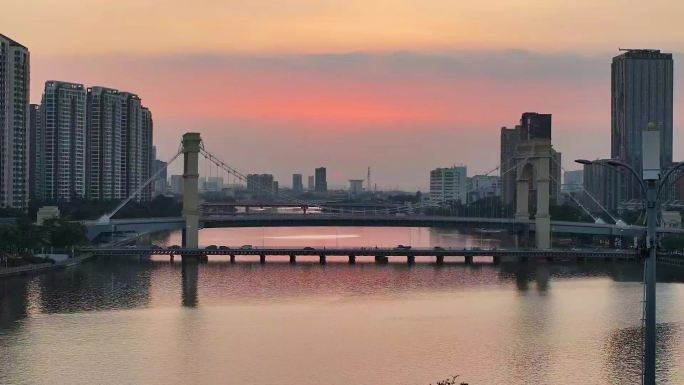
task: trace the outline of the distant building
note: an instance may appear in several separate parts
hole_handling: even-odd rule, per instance
[[[542,114],[534,112],[526,112],[522,114],[520,122],[520,136],[521,140],[540,139],[551,139],[551,128],[552,114]]]
[[[620,193],[617,187],[620,179],[620,172],[613,168],[600,164],[610,159],[600,159],[591,164],[584,165],[583,172],[583,187],[587,194],[590,195],[589,199],[585,199],[585,206],[589,207],[593,212],[602,213],[603,211],[599,204],[611,212],[616,212],[620,199]]]
[[[270,195],[274,193],[274,179],[272,174],[248,174],[247,177],[247,188],[248,192],[254,195],[259,196],[266,196]]]
[[[222,177],[207,177],[205,184],[205,191],[208,192],[218,192],[222,191],[224,185],[224,181]]]
[[[475,175],[475,176],[467,178],[467,202],[470,203],[486,198],[500,197],[502,192],[501,178],[499,176],[483,175]]]
[[[467,168],[464,166],[456,166],[449,168],[439,168],[435,169],[430,172],[430,199],[439,202],[454,202],[458,201],[464,204],[467,203]]]
[[[307,190],[311,192],[315,190],[315,180],[314,176],[308,176]]]
[[[153,159],[151,171],[151,175],[156,175],[151,184],[152,185],[152,189],[151,193],[153,197],[166,194],[168,190],[167,173],[167,162],[162,161],[157,158],[157,151],[155,146],[152,146],[152,157]]]
[[[57,81],[46,81],[40,111],[42,115],[40,128],[41,134],[36,141],[36,164],[37,198],[44,202],[68,202],[75,197],[85,198],[86,192],[86,89],[80,84]]]
[[[646,129],[648,123],[655,123],[660,127],[661,168],[669,167],[673,159],[673,63],[672,54],[648,49],[628,50],[613,58],[611,68],[612,77],[611,110],[611,157],[619,159],[631,166],[640,173],[642,168],[642,131]],[[642,195],[638,182],[630,176],[620,179],[620,200],[641,199]]]
[[[29,188],[27,184],[29,175],[28,168],[28,153],[30,86],[30,56],[28,48],[0,33],[0,207],[9,207],[25,209],[28,205]]]
[[[520,125],[513,128],[501,127],[500,144],[500,172],[502,188],[502,197],[504,205],[511,205],[515,204],[516,179],[516,174],[515,169],[516,165],[514,158],[517,145],[520,140]]]
[[[583,182],[584,170],[576,170],[572,171],[568,171],[564,172],[562,190],[565,192],[570,193],[581,192],[583,189]]]
[[[327,192],[327,181],[326,168],[324,167],[320,167],[315,169],[315,191],[320,193],[325,192]]]
[[[182,195],[183,193],[183,176],[181,175],[171,175],[170,183],[171,187],[171,192],[175,195]]]
[[[292,177],[292,190],[295,192],[299,193],[303,192],[303,178],[302,174],[293,174]]]
[[[155,159],[153,163],[152,170],[153,175],[158,171],[160,172],[154,180],[153,183],[153,196],[163,195],[166,194],[169,188],[168,184],[167,169],[168,163],[157,159]]]
[[[363,186],[364,180],[360,179],[351,179],[353,180],[349,180],[349,192],[351,196],[356,196],[362,193],[363,191]]]

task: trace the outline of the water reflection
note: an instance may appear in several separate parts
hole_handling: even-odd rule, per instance
[[[603,350],[607,376],[607,380],[615,384],[639,383],[641,379],[642,365],[643,333],[640,327],[619,328],[612,332],[607,339]],[[677,355],[676,346],[682,340],[682,325],[677,323],[659,323],[657,327],[657,380],[657,384],[678,384],[682,382],[672,382],[673,377],[683,378],[681,373],[674,373],[673,358]]]
[[[14,321],[24,318],[28,315],[28,292],[29,280],[24,278],[10,278],[6,279],[0,279],[0,331],[13,325]]]
[[[182,280],[182,305],[186,307],[196,307],[198,303],[198,274],[199,264],[196,262],[182,262],[182,274],[181,272]]]
[[[457,263],[434,264],[432,259],[419,259],[410,267],[400,257],[383,266],[362,262],[349,266],[342,257],[321,267],[315,257],[292,266],[284,256],[282,261],[263,265],[256,262],[184,264],[179,261],[98,260],[75,268],[44,275],[0,281],[0,357],[18,357],[12,361],[0,360],[0,383],[157,384],[214,383],[230,382],[244,384],[278,383],[303,385],[328,384],[379,384],[391,377],[397,383],[422,384],[455,372],[470,383],[502,385],[517,383],[542,384],[608,384],[637,383],[640,365],[640,335],[641,265],[630,263],[503,263],[496,266],[476,260],[474,266]],[[684,345],[682,339],[684,284],[659,284],[659,344],[661,383],[684,384]],[[442,229],[431,232],[380,232],[377,243],[399,244],[404,236],[424,244],[466,244],[480,241],[469,235]],[[234,243],[252,243],[261,237],[259,228],[249,233],[224,235]],[[681,282],[681,271],[661,267],[659,274],[660,281]],[[374,230],[359,229],[354,240],[372,244]],[[278,242],[293,241],[290,228],[271,232]],[[50,357],[70,357],[56,364]],[[93,370],[81,370],[86,360]]]

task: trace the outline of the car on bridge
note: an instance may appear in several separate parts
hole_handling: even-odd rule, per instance
[[[312,251],[313,251],[316,249],[312,247],[307,247],[309,246],[305,247],[304,246],[303,250]]]
[[[221,245],[223,246],[219,246],[218,249],[221,250],[225,250],[230,249],[229,247],[225,246]]]
[[[244,245],[239,248],[245,250],[251,249],[254,247],[251,245]]]
[[[403,245],[401,244],[394,248],[397,249],[406,250],[410,250],[411,248],[411,246],[409,245]]]
[[[205,246],[205,250],[216,250],[219,248],[215,245],[210,245],[206,247]]]

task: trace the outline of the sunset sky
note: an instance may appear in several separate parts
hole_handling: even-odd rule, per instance
[[[658,48],[675,54],[675,159],[683,159],[681,79],[684,44],[684,3],[680,0],[489,0],[339,0],[317,1],[291,0],[3,0],[0,10],[0,32],[28,46],[32,56],[32,102],[39,103],[44,81],[50,79],[108,86],[137,93],[155,115],[155,141],[162,159],[172,156],[184,131],[201,131],[207,148],[242,172],[272,172],[284,187],[290,185],[292,172],[312,176],[314,167],[327,165],[330,185],[346,185],[346,179],[364,178],[369,165],[380,188],[426,189],[430,168],[466,163],[471,174],[488,171],[498,164],[500,127],[515,125],[523,111],[553,113],[554,148],[562,152],[565,168],[576,169],[571,159],[609,157],[610,119],[610,61],[619,48]]]

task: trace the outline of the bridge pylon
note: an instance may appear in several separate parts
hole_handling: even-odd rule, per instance
[[[190,132],[183,135],[182,144],[182,151],[184,156],[183,175],[183,203],[182,214],[185,221],[185,225],[183,230],[182,245],[185,248],[198,248],[199,210],[198,179],[199,175],[198,160],[200,149],[201,138],[199,133],[194,133]]]
[[[516,148],[515,158],[517,162],[517,177],[516,219],[528,221],[530,216],[528,202],[530,189],[534,188],[536,192],[535,237],[535,246],[539,249],[549,249],[551,245],[551,230],[549,209],[550,199],[550,161],[552,154],[552,147],[551,140],[536,138],[521,141]]]

